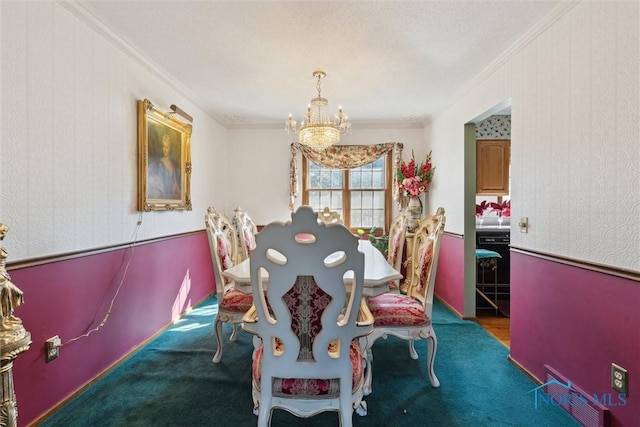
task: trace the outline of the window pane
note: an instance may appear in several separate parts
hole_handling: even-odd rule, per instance
[[[343,175],[342,171],[338,170],[333,170],[332,173],[332,188],[343,188]]]
[[[327,189],[327,188],[331,188],[331,176],[330,171],[323,169],[320,173],[320,188]]]
[[[373,194],[373,202],[372,207],[375,209],[380,209],[384,210],[385,204],[385,195],[384,191],[374,191]]]
[[[369,164],[351,170],[350,172],[351,188],[358,189],[362,188],[363,189],[384,189],[385,183],[385,162],[384,157],[382,157]]]
[[[320,210],[321,210],[325,207],[330,207],[331,203],[331,192],[327,191],[322,191],[320,197],[320,202],[318,208]]]
[[[342,171],[338,170],[323,168],[309,161],[309,189],[330,189],[335,188],[340,190],[343,186],[343,180]]]
[[[361,211],[352,209],[351,211],[350,220],[351,227],[356,228],[365,228],[362,223],[361,216]]]
[[[342,198],[343,194],[342,191],[332,191],[331,193],[332,201],[331,199],[330,209],[336,211],[340,213],[342,213]]]
[[[385,219],[384,210],[375,210],[373,211],[374,219],[372,225],[376,227],[376,228],[383,229],[385,228],[384,225],[385,224],[384,219]]]
[[[357,227],[368,229],[375,227],[381,229],[385,229],[385,211],[384,198],[385,192],[381,190],[379,191],[362,191],[352,192],[351,202],[352,216],[358,223]],[[352,228],[357,226],[352,223]]]
[[[372,228],[374,224],[373,221],[373,212],[370,210],[362,210],[361,213],[361,218],[362,227],[368,229]]]
[[[362,191],[351,191],[351,208],[350,221],[351,227],[356,228],[364,228],[362,221]]]
[[[311,169],[310,167],[309,174],[309,184],[310,188],[318,188],[319,186],[320,180],[320,176],[319,171],[317,168]]]
[[[352,210],[356,209],[360,209],[362,207],[361,196],[361,192],[359,191],[352,191],[351,194],[351,208]]]
[[[385,160],[384,156],[382,157],[380,157],[377,159],[372,163],[373,167],[374,170],[379,171],[384,171]]]
[[[360,170],[352,170],[350,173],[351,188],[361,188],[361,178],[362,174],[361,174]]]
[[[318,191],[310,191],[309,194],[309,205],[313,207],[315,209],[314,210],[318,208],[320,204],[320,192]]]
[[[372,187],[372,176],[370,172],[364,172],[362,178],[362,184],[361,188],[367,189],[371,189]]]
[[[371,187],[377,189],[384,188],[385,181],[384,172],[374,172],[372,178],[372,183]]]
[[[365,191],[363,192],[362,193],[362,201],[363,209],[371,209],[373,206],[373,196],[371,192],[369,191]]]
[[[306,190],[308,203],[317,211],[328,208],[339,213],[348,227],[355,228],[362,228],[367,230],[373,227],[384,228],[386,202],[387,194],[391,190],[385,188],[388,171],[385,171],[387,155],[361,167],[349,170],[330,169],[319,166],[308,161],[307,176],[303,183],[309,186]],[[349,211],[343,209],[343,199],[347,189],[350,195]],[[349,173],[347,182],[345,179]]]

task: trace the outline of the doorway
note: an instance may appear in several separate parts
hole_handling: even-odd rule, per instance
[[[477,149],[476,140],[511,140],[511,99],[507,99],[466,123],[464,128],[465,158],[465,179],[464,202],[465,209],[464,224],[465,233],[464,250],[465,264],[464,303],[464,316],[474,319],[505,346],[510,347],[510,323],[509,294],[510,274],[508,269],[509,261],[509,251],[507,247],[495,252],[500,255],[489,268],[492,275],[497,271],[490,268],[495,267],[501,272],[499,282],[497,274],[490,277],[498,286],[478,287],[478,266],[476,255],[479,239],[486,240],[488,235],[492,237],[489,241],[493,241],[493,234],[500,235],[502,239],[510,239],[510,223],[502,217],[503,211],[510,217],[510,211],[502,210],[510,206],[510,193],[503,190],[484,191],[477,178]],[[476,218],[476,207],[484,201],[487,208],[482,222]],[[510,158],[507,165],[510,179]],[[486,250],[496,249],[489,246]],[[507,272],[499,270],[501,266]],[[482,293],[483,288],[488,294]]]

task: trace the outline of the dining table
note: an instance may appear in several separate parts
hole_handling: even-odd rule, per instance
[[[363,253],[365,262],[364,273],[363,296],[374,296],[389,292],[389,282],[402,279],[404,276],[390,265],[381,251],[372,245],[371,241],[364,239],[360,239],[358,245],[359,251]],[[250,261],[250,257],[222,272],[223,276],[234,281],[236,289],[247,294],[251,293]],[[348,273],[344,276],[346,286],[353,278],[353,274]],[[268,281],[268,273],[264,278]]]

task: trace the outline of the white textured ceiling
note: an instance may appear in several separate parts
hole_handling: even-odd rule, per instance
[[[178,82],[185,95],[227,128],[281,127],[290,112],[299,120],[310,99],[316,95],[313,71],[321,68],[328,74],[322,83],[322,94],[328,99],[331,113],[341,104],[353,124],[407,127],[420,126],[441,112],[477,76],[533,27],[549,18],[562,1],[541,0],[529,1],[270,1],[139,0],[132,1],[78,0],[67,3],[78,11],[88,12],[149,62]]]

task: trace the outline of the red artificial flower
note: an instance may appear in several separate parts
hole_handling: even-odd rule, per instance
[[[431,152],[428,153],[424,162],[416,166],[413,150],[411,160],[407,163],[402,162],[397,169],[396,174],[397,184],[400,190],[405,196],[413,198],[418,196],[423,193],[427,193],[429,189],[429,185],[432,181],[435,170],[431,163]]]
[[[476,216],[482,216],[486,210],[490,207],[489,203],[485,200],[483,200],[480,204],[476,204]]]
[[[506,217],[510,217],[510,200],[507,200],[501,204],[499,203],[491,202],[490,205],[492,209],[491,212],[496,212],[499,216]]]

